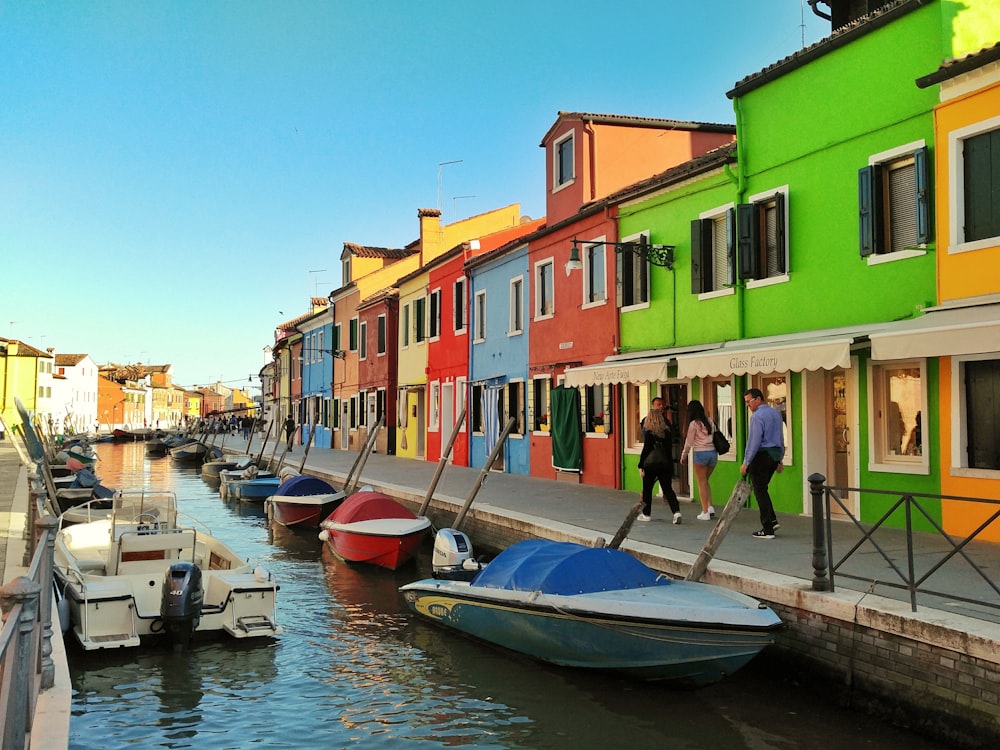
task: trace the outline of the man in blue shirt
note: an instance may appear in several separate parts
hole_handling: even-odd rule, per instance
[[[780,413],[765,402],[762,391],[757,388],[750,388],[744,392],[744,402],[751,411],[744,457],[740,472],[750,481],[758,503],[762,528],[752,535],[757,539],[775,539],[775,530],[779,526],[769,493],[768,486],[774,472],[782,472],[785,449],[783,431],[783,421]]]

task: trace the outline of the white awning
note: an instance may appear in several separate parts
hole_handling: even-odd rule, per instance
[[[973,306],[932,309],[920,317],[896,323],[883,332],[871,335],[872,360],[891,360],[1000,352],[1000,304],[983,304]]]
[[[570,388],[589,385],[658,382],[664,382],[668,379],[667,368],[669,356],[643,360],[606,362],[566,369],[564,385]]]
[[[677,377],[683,379],[701,377],[772,373],[777,372],[798,372],[806,370],[826,370],[851,367],[850,351],[855,335],[841,334],[836,336],[819,336],[779,339],[772,338],[739,340],[728,342],[713,350],[677,357]]]
[[[578,387],[587,385],[665,382],[669,379],[668,366],[676,356],[719,346],[719,344],[713,343],[680,347],[659,349],[615,355],[599,363],[569,368],[564,371],[565,380],[564,384],[568,387]]]

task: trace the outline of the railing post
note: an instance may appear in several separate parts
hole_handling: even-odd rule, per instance
[[[823,486],[825,482],[825,477],[817,472],[808,477],[812,502],[813,555],[812,560],[814,571],[812,586],[813,591],[826,591],[830,588],[827,576],[827,557],[826,542],[824,530],[824,519]]]
[[[40,601],[40,620],[42,627],[42,635],[40,661],[41,689],[46,690],[52,687],[55,681],[55,668],[52,659],[52,611],[55,538],[59,524],[58,518],[46,514],[35,523],[40,534],[40,543],[44,543],[44,550],[40,559],[38,575],[42,593]]]
[[[34,666],[32,660],[33,635],[41,586],[26,576],[21,576],[0,587],[0,605],[4,612],[10,612],[20,605],[13,662],[7,662],[13,669],[14,678],[9,682],[10,688],[7,710],[3,724],[2,748],[24,748],[27,733],[31,725],[34,702],[31,695],[34,688]]]

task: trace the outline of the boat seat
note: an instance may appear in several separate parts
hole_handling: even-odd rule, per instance
[[[82,573],[87,574],[106,575],[106,565],[103,560],[91,558],[81,558],[76,560],[77,566]]]
[[[117,547],[115,575],[129,571],[122,568],[132,563],[151,561],[171,561],[182,560],[189,561],[193,559],[196,539],[195,529],[174,529],[155,533],[127,532],[122,534],[118,541]]]

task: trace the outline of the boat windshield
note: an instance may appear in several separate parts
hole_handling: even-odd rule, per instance
[[[123,532],[153,532],[177,528],[176,496],[171,492],[119,491],[113,498],[112,528],[113,538],[118,539]]]

